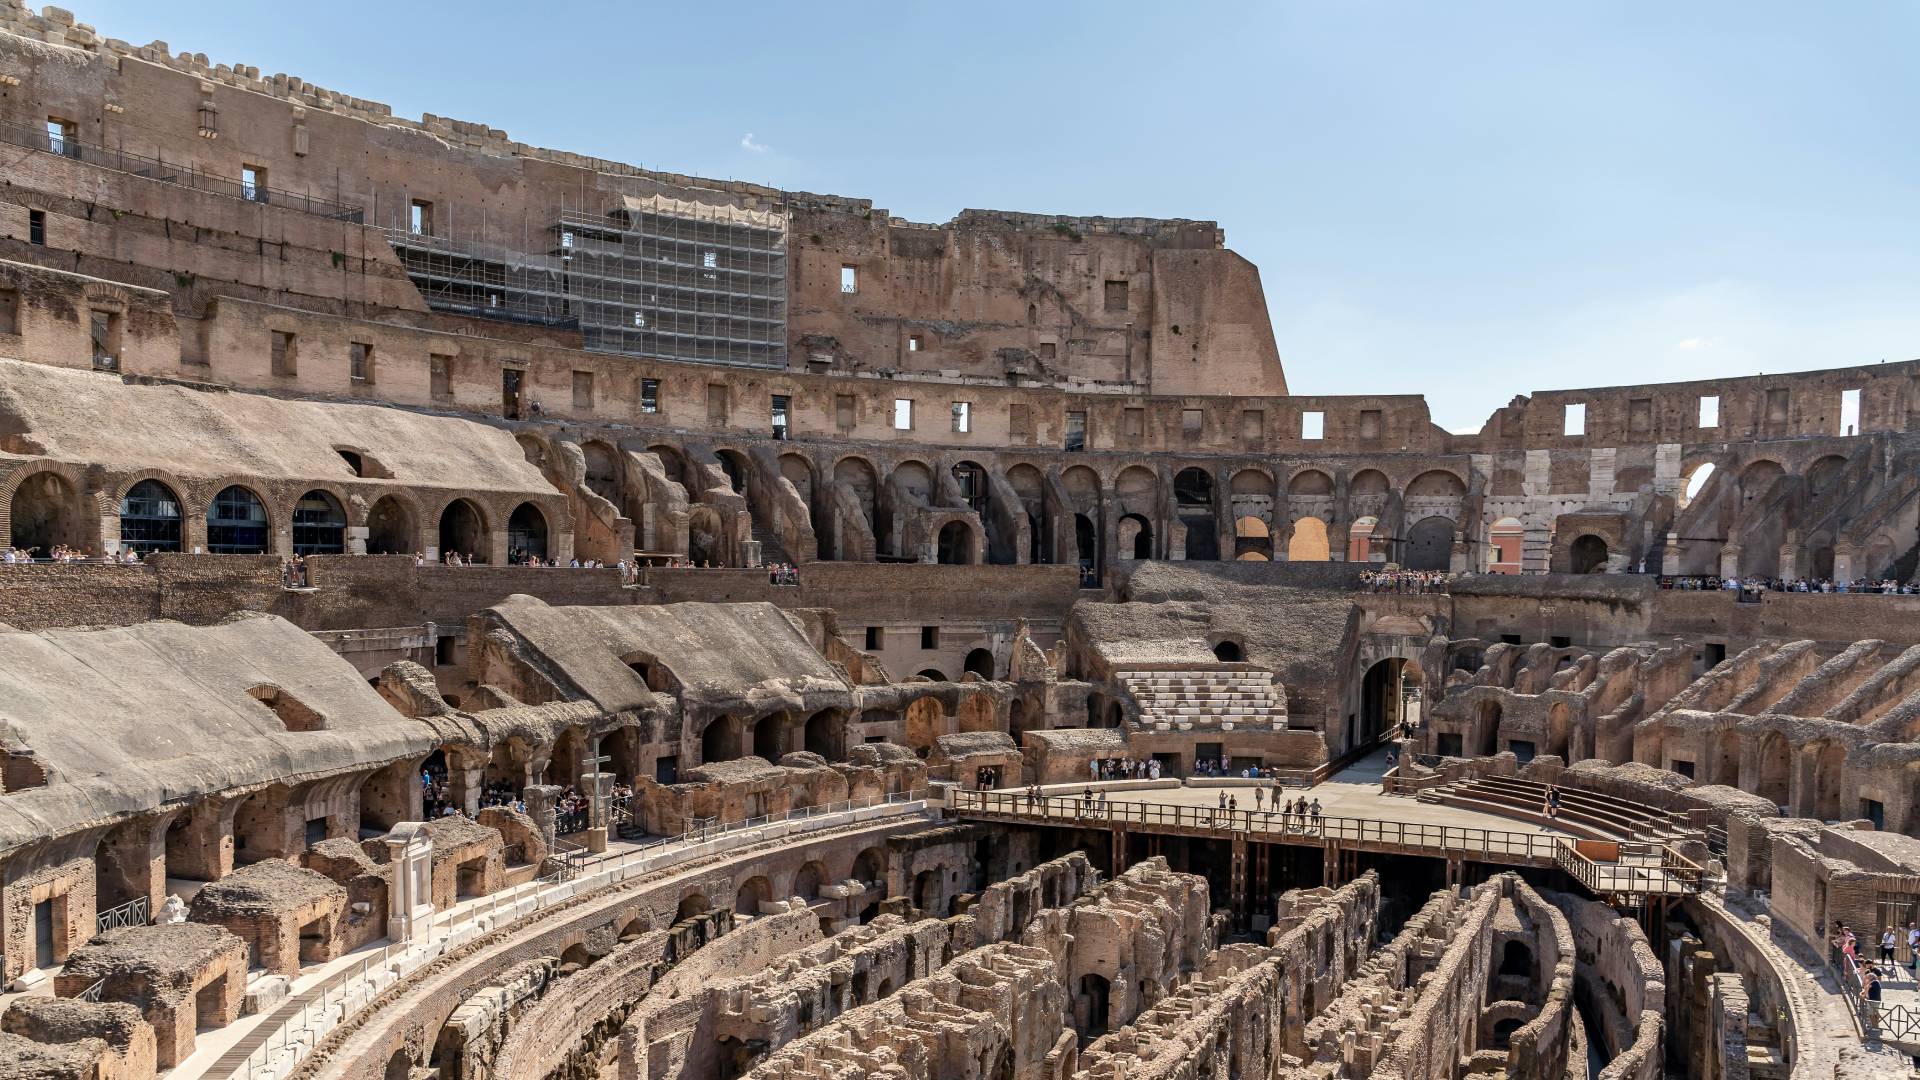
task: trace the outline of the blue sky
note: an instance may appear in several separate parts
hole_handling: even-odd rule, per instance
[[[234,0],[93,0],[74,9],[104,34],[296,75],[418,116],[422,111],[493,124],[521,140],[660,168],[860,197],[916,221],[944,221],[963,208],[1218,219],[1234,249],[1260,265],[1279,346],[1295,393],[1424,392],[1443,427],[1472,431],[1515,394],[1537,390],[1786,371],[1920,357],[1920,141],[1913,136],[1920,6],[1892,3],[1288,3],[1284,4],[1027,2],[608,5],[562,2],[264,4]]]

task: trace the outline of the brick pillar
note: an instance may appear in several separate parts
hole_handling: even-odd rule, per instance
[[[186,822],[167,845],[167,871],[174,876],[207,881],[219,880],[232,872],[234,849],[233,822],[240,800],[225,800],[215,797],[196,803],[188,813]]]
[[[553,785],[530,785],[523,790],[522,797],[526,805],[528,814],[549,850],[554,850],[556,838],[556,804],[563,791],[561,787]]]

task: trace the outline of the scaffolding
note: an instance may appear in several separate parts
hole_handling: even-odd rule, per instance
[[[388,240],[431,309],[472,316],[581,330],[586,349],[636,356],[758,367],[786,366],[786,224],[784,213],[705,205],[661,196],[625,197],[612,207],[592,211],[563,208],[536,235],[529,227],[518,247],[482,234],[461,240],[450,226],[431,235],[414,232],[407,221],[384,226]]]

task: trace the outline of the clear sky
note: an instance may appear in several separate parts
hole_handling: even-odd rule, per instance
[[[1915,137],[1920,6],[1906,3],[1415,3],[1001,2],[627,3],[347,0],[294,4],[227,1],[79,0],[75,14],[107,35],[288,73],[419,116],[424,111],[504,127],[515,139],[665,169],[859,197],[913,220],[942,222],[963,208],[1217,219],[1234,249],[1260,265],[1280,351],[1295,393],[1424,392],[1443,427],[1471,431],[1514,395],[1535,390],[1776,372],[1920,357],[1920,140]]]

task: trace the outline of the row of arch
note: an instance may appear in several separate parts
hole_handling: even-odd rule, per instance
[[[120,549],[143,555],[187,551],[189,543],[188,523],[197,516],[205,519],[205,551],[214,554],[267,555],[275,550],[275,527],[265,499],[251,486],[233,483],[218,490],[205,507],[195,510],[166,482],[149,476],[129,486],[117,509]],[[41,471],[16,484],[9,502],[10,546],[45,555],[57,546],[86,548],[96,527],[83,496],[66,477],[55,471]],[[294,503],[284,529],[291,536],[288,553],[298,555],[342,554],[349,551],[349,514],[338,495],[322,487],[306,491]],[[366,554],[410,554],[420,550],[421,535],[410,503],[393,493],[377,498],[364,517]],[[442,509],[436,532],[439,552],[458,551],[482,561],[487,560],[492,527],[485,509],[474,500],[457,496]],[[531,502],[521,502],[509,514],[505,525],[509,559],[548,556],[549,528],[546,513]]]

